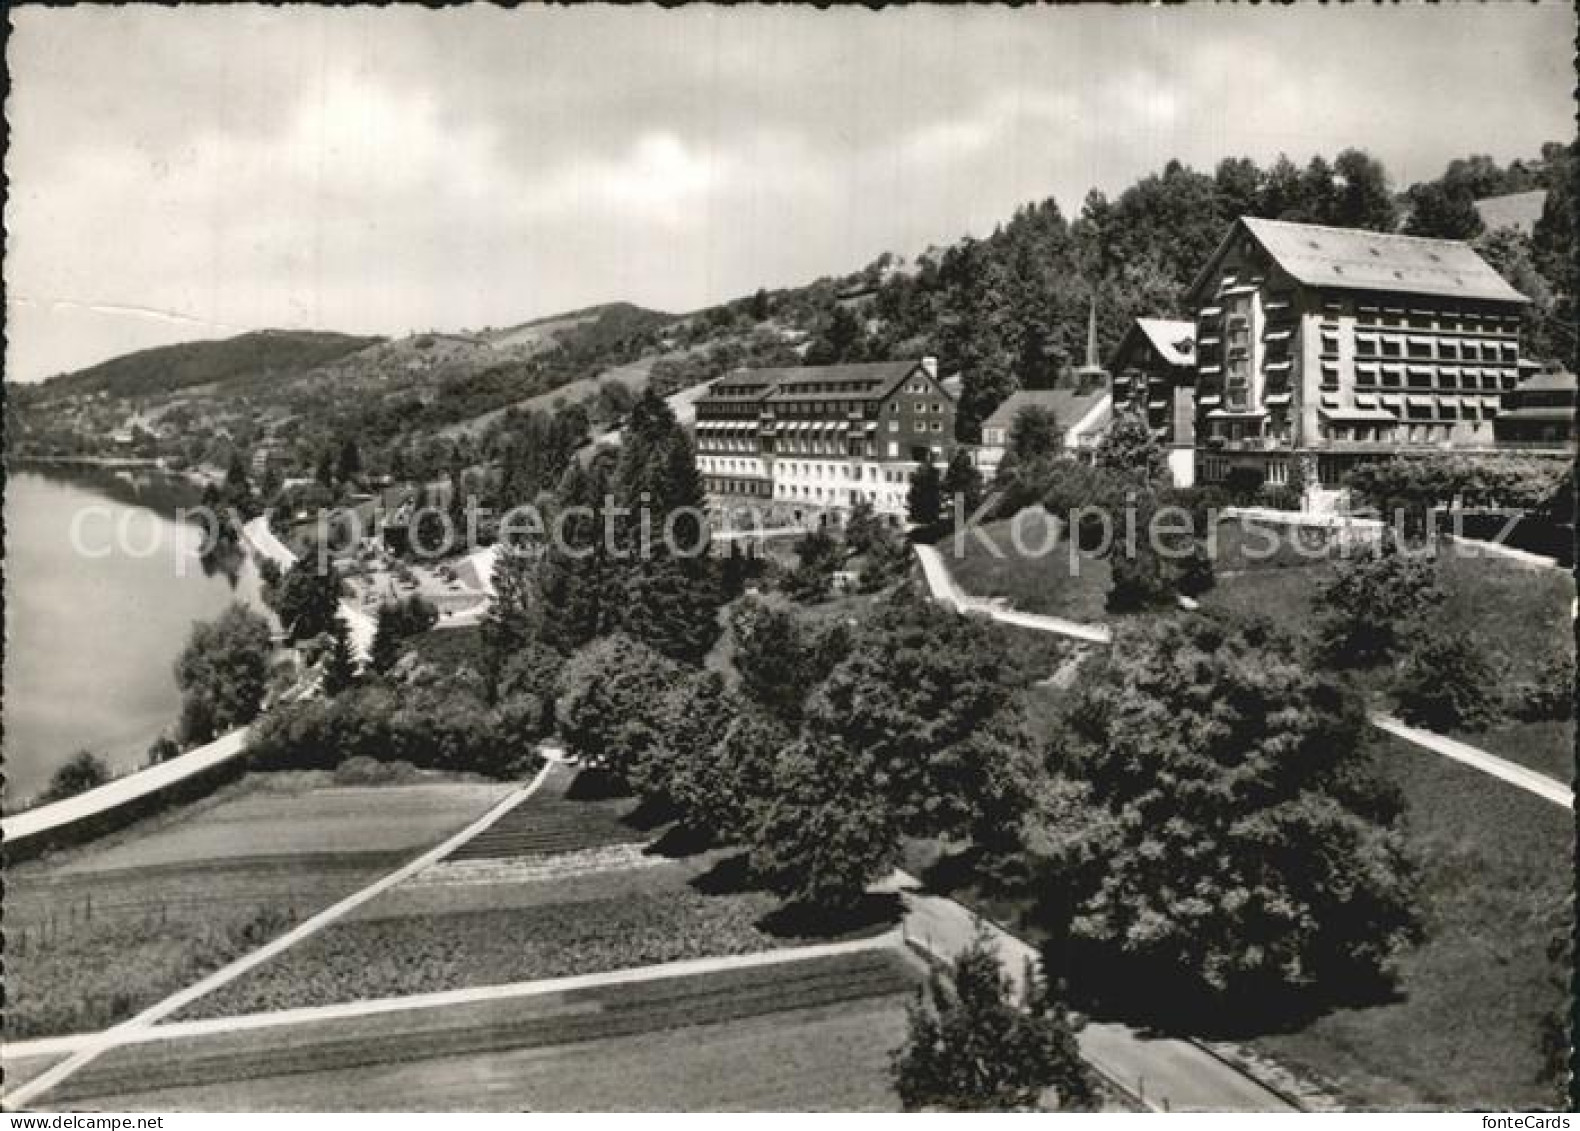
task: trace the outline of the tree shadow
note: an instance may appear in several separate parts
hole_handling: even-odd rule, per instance
[[[632,808],[620,817],[620,822],[630,828],[646,833],[654,833],[673,823],[679,815],[678,810],[670,803],[652,798],[643,798]]]
[[[854,907],[835,910],[797,903],[785,904],[759,919],[756,925],[765,932],[778,938],[825,941],[843,938],[870,936],[891,928],[898,923],[903,911],[903,904],[899,896],[893,893],[866,893]]]
[[[1202,987],[1187,971],[1152,969],[1091,954],[1066,956],[1060,980],[1069,990],[1069,1001],[1095,1020],[1121,1020],[1148,1035],[1183,1036],[1212,1040],[1239,1040],[1302,1031],[1319,1018],[1339,1010],[1376,1008],[1402,1001],[1405,996],[1396,978],[1385,972],[1357,972],[1342,978],[1330,977],[1319,987],[1269,983],[1233,994],[1216,994]],[[1044,968],[1054,968],[1055,956],[1044,951]]]
[[[759,885],[750,868],[748,852],[738,852],[719,859],[711,868],[695,877],[689,882],[689,886],[705,895],[723,895],[740,894],[760,889]]]
[[[565,791],[564,796],[569,801],[598,801],[623,799],[631,796],[630,790],[613,776],[604,770],[584,767],[575,776]]]
[[[708,833],[690,829],[680,824],[674,824],[666,830],[644,850],[644,854],[676,859],[690,858],[717,846],[714,838]]]

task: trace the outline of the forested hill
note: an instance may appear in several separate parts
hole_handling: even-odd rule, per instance
[[[89,368],[52,378],[43,383],[38,394],[44,399],[73,395],[92,395],[102,392],[117,398],[149,396],[242,377],[288,377],[298,375],[364,349],[383,339],[326,332],[261,330],[222,340],[193,342],[153,348],[117,357]]]

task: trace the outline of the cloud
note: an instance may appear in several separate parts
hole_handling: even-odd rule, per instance
[[[1091,186],[1113,192],[1174,156],[1207,168],[1224,154],[1307,156],[1356,144],[1374,150],[1404,184],[1474,150],[1509,159],[1571,132],[1568,69],[1574,15],[1568,7],[1233,10],[1125,6],[804,10],[791,7],[338,9],[291,7],[21,9],[13,15],[8,287],[16,300],[8,375],[30,379],[137,345],[245,326],[292,325],[375,332],[496,323],[619,297],[677,311],[854,267],[887,249],[906,253],[988,228],[1020,203],[1055,195],[1070,214]]]

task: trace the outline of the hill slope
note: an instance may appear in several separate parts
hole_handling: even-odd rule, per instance
[[[48,379],[40,387],[40,399],[106,393],[112,397],[137,397],[154,395],[254,374],[288,378],[367,348],[381,339],[326,332],[264,330],[246,333],[229,339],[183,343],[140,351],[118,357],[86,369]]]

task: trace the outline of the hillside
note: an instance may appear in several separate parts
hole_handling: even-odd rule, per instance
[[[104,393],[117,398],[152,396],[247,376],[287,377],[306,372],[371,346],[381,339],[326,332],[261,330],[222,340],[191,342],[148,349],[118,357],[83,370],[50,378],[39,387],[39,400]]]

